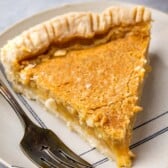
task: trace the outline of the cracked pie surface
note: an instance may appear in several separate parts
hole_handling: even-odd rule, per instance
[[[143,110],[139,105],[140,98],[145,77],[150,69],[148,62],[147,53],[150,39],[151,15],[149,10],[141,6],[128,8],[124,7],[110,7],[99,14],[90,12],[75,12],[59,16],[34,27],[24,32],[8,42],[1,50],[1,61],[4,67],[9,80],[13,83],[14,88],[28,97],[39,101],[50,111],[58,115],[67,122],[67,124],[82,136],[92,145],[96,146],[98,150],[110,158],[116,160],[117,164],[119,168],[124,167],[131,168],[133,155],[129,148],[131,139],[132,129],[137,112]]]

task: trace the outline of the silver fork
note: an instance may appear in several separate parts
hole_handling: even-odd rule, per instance
[[[25,132],[24,136],[20,143],[21,146],[23,150],[28,156],[32,161],[33,161],[39,166],[43,168],[93,168],[92,165],[87,162],[81,158],[77,155],[71,150],[59,139],[57,135],[52,132],[51,130],[44,128],[42,128],[33,123],[21,107],[15,98],[0,78],[0,92],[2,95],[8,102],[13,108],[17,115],[21,119],[23,124],[24,124]]]

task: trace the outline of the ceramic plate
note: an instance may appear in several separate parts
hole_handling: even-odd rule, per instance
[[[133,132],[133,139],[131,147],[137,157],[134,161],[134,168],[168,168],[168,85],[167,87],[168,81],[168,15],[153,9],[151,9],[153,14],[152,38],[149,52],[151,63],[153,69],[146,82],[142,99],[142,104],[144,108],[144,111],[138,114],[137,121]],[[116,168],[115,163],[109,160],[95,149],[91,147],[77,135],[66,127],[65,123],[47,112],[37,104],[22,97],[20,101],[27,113],[36,123],[43,122],[46,126],[54,131],[62,140],[69,147],[75,152],[80,155],[96,167],[101,168]],[[20,142],[24,132],[22,125],[12,109],[4,99],[0,95],[0,157],[14,167],[15,166],[27,168],[37,168],[22,152],[19,146],[19,142]],[[0,47],[10,39],[24,30],[40,22],[64,13],[74,11],[93,11],[98,12],[112,5],[126,5],[126,4],[110,1],[88,2],[87,2],[87,3],[68,5],[46,11],[33,16],[15,25],[9,29],[0,36]],[[28,110],[26,110],[27,106]]]

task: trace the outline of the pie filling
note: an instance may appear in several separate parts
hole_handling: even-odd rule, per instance
[[[22,32],[21,34],[10,40],[1,48],[0,60],[3,65],[8,78],[12,82],[14,89],[28,97],[42,102],[48,110],[62,117],[67,123],[71,127],[80,134],[92,145],[98,149],[108,157],[116,160],[119,168],[130,168],[133,156],[129,149],[132,133],[132,129],[137,112],[143,109],[139,106],[139,102],[144,81],[146,75],[150,69],[147,56],[149,42],[150,40],[150,29],[151,15],[150,11],[142,6],[136,6],[131,8],[119,7],[115,6],[107,9],[101,13],[85,12],[74,12],[59,16],[42,23]]]
[[[149,29],[148,24],[139,24],[134,27],[135,32],[130,30],[130,27],[124,29],[124,33],[118,36],[116,32],[111,32],[105,35],[107,43],[103,44],[100,40],[105,39],[100,36],[102,35],[97,36],[97,44],[93,44],[92,39],[84,44],[78,43],[80,40],[75,39],[62,45],[53,45],[43,54],[22,60],[17,63],[18,73],[16,73],[17,85],[20,86],[24,86],[26,93],[30,93],[30,97],[42,101],[46,108],[50,111],[56,112],[71,126],[91,143],[94,145],[108,156],[117,160],[119,167],[125,166],[130,168],[131,164],[131,159],[133,155],[129,149],[132,128],[135,116],[136,113],[142,109],[136,104],[138,104],[144,78],[149,68],[146,57],[146,48],[148,47],[149,39],[145,31]],[[109,38],[111,33],[114,38]]]

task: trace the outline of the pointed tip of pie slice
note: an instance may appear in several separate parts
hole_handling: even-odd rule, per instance
[[[26,31],[9,42],[1,49],[1,61],[4,66],[9,79],[17,90],[29,97],[40,101],[48,110],[58,114],[62,118],[77,132],[85,138],[90,143],[110,158],[116,160],[119,168],[123,167],[130,168],[131,166],[133,155],[129,148],[131,140],[133,126],[137,113],[143,109],[139,106],[140,99],[145,78],[150,68],[148,61],[149,59],[147,55],[150,39],[150,24],[151,18],[150,11],[143,7],[126,8],[118,7],[111,7],[100,14],[92,13],[74,13],[67,15],[59,16]]]

